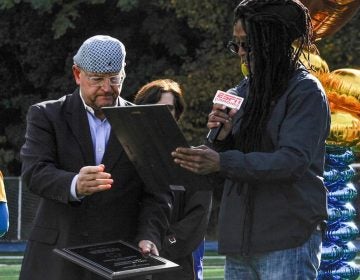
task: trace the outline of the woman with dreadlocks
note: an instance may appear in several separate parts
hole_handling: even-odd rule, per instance
[[[321,235],[322,225],[327,218],[326,203],[326,190],[322,180],[324,165],[325,143],[330,127],[330,112],[324,91],[318,80],[301,65],[299,57],[303,50],[310,47],[312,34],[309,14],[306,8],[297,0],[242,0],[234,12],[234,40],[229,43],[229,48],[241,58],[243,72],[247,77],[230,91],[244,98],[243,106],[237,111],[232,108],[229,112],[224,106],[215,103],[208,119],[208,125],[210,129],[222,126],[221,131],[213,143],[196,148],[178,148],[172,154],[174,161],[182,167],[196,173],[205,175],[210,174],[225,180],[219,220],[219,253],[226,255],[225,272],[225,279],[264,279],[268,280],[315,279],[320,261]]]

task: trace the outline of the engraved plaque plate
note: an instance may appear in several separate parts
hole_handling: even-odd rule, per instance
[[[134,276],[147,275],[180,268],[178,265],[163,258],[152,255],[146,256],[142,255],[139,249],[123,241],[120,240],[111,242],[93,244],[60,249],[54,249],[54,252],[71,261],[108,279],[119,279]]]

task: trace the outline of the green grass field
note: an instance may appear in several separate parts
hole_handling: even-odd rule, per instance
[[[206,252],[204,259],[204,279],[207,280],[217,280],[224,279],[224,263],[225,257],[223,256],[218,256],[216,252]]]
[[[10,253],[12,254],[6,253],[0,253],[0,279],[3,280],[14,280],[18,279],[22,258],[22,254],[20,253]]]
[[[11,253],[13,254],[0,253],[0,280],[14,280],[18,279],[22,259],[22,255],[18,253],[19,254]],[[213,252],[207,252],[204,261],[204,280],[218,280],[223,279],[223,271],[224,257],[220,256]]]
[[[0,280],[14,280],[18,279],[21,263],[22,255],[18,253],[14,253],[10,254],[0,253]],[[224,256],[219,256],[214,252],[206,252],[204,260],[204,280],[219,280],[224,279]],[[358,257],[355,261],[359,264],[360,261]],[[356,280],[360,280],[360,276],[359,278]]]

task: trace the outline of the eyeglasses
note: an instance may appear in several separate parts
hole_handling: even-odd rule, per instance
[[[101,87],[105,85],[106,80],[110,80],[109,81],[110,86],[118,86],[123,83],[124,80],[126,76],[124,69],[119,74],[111,76],[101,76],[93,75],[81,69],[85,74],[86,77],[89,82],[90,86],[97,87]]]
[[[233,41],[229,41],[227,45],[227,49],[233,54],[239,55],[238,54],[240,47],[246,51],[247,52],[249,52],[251,49],[247,41],[241,41],[238,43]]]

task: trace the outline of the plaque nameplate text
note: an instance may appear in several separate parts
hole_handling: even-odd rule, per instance
[[[71,261],[108,279],[119,279],[128,277],[152,274],[179,268],[180,266],[163,258],[154,255],[144,256],[139,249],[121,240],[109,242],[93,244],[67,248],[59,249],[54,249],[54,252]]]

